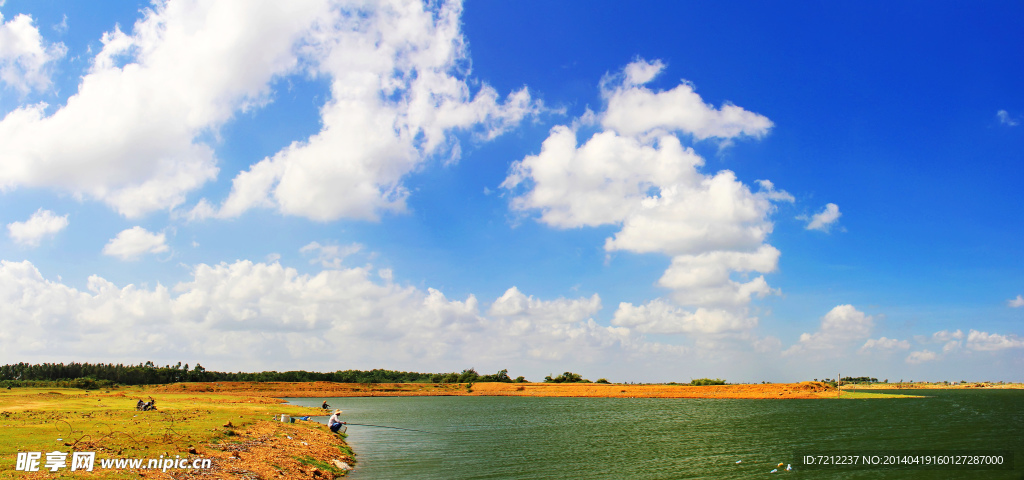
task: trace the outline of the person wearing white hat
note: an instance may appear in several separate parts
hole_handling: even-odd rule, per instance
[[[333,414],[328,421],[328,425],[331,431],[337,433],[341,426],[346,423],[340,421],[339,416],[343,411],[336,409]]]

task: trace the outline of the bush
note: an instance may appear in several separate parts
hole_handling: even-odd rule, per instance
[[[690,384],[694,386],[720,385],[725,385],[726,381],[722,379],[717,379],[702,378],[700,379],[691,380]]]
[[[579,383],[586,382],[582,375],[570,372],[566,372],[556,377],[546,376],[544,380],[547,383]]]

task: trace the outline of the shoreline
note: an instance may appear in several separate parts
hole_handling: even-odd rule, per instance
[[[153,391],[185,393],[239,394],[254,397],[297,398],[427,396],[504,396],[549,397],[635,398],[784,399],[816,399],[837,398],[837,389],[821,382],[810,382],[779,384],[747,384],[702,386],[680,385],[645,385],[578,383],[502,383],[494,382],[462,384],[401,383],[359,384],[324,382],[212,382],[208,383],[182,383],[157,387]],[[861,394],[875,397],[884,394]]]

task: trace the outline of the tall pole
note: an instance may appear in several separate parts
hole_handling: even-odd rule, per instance
[[[841,373],[839,373],[837,379],[837,398],[841,397]]]

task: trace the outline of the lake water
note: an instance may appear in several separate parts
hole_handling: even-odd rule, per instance
[[[793,465],[794,471],[779,470],[777,475],[810,478],[1024,478],[1024,390],[931,390],[913,392],[929,396],[921,399],[824,400],[738,400],[491,397],[388,397],[327,399],[332,408],[341,408],[347,422],[416,429],[431,433],[349,425],[347,440],[357,454],[358,466],[348,477],[357,480],[400,479],[619,479],[742,478],[769,474],[780,462]],[[1013,470],[901,469],[850,467],[808,467],[800,464],[804,454],[846,453],[887,455],[921,452],[1011,454],[1016,462]],[[293,398],[290,403],[318,407],[323,398]]]

